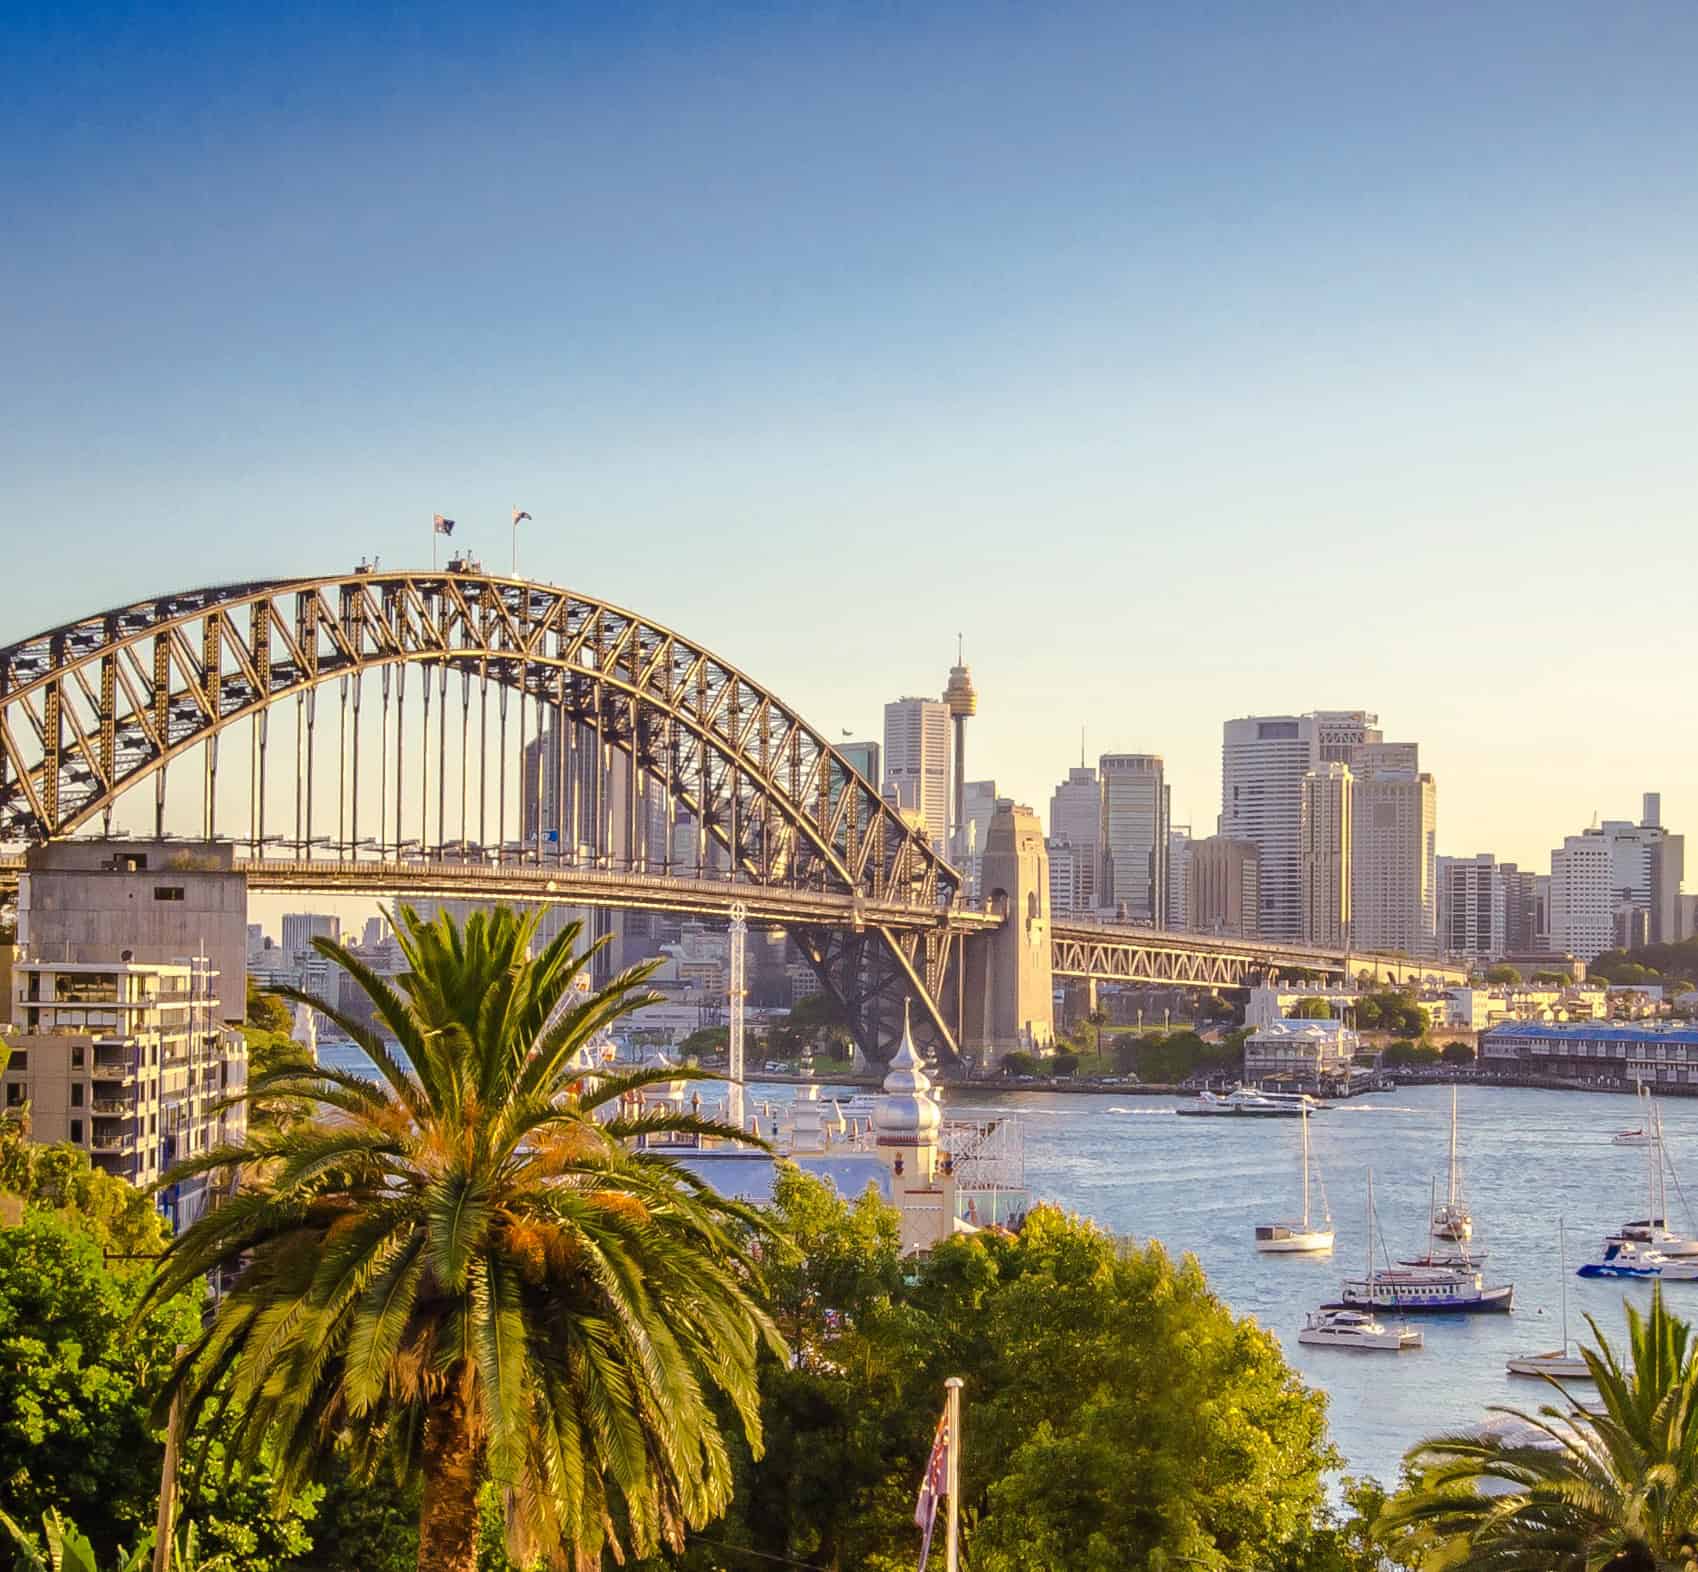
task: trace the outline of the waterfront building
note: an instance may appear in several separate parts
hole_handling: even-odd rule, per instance
[[[1293,1089],[1317,1093],[1348,1082],[1359,1041],[1357,1035],[1342,1019],[1278,1019],[1257,1027],[1244,1042],[1244,1079],[1247,1085],[1264,1086],[1274,1083]]]
[[[1259,852],[1252,842],[1219,835],[1189,843],[1186,872],[1188,915],[1193,932],[1251,939],[1259,934]]]
[[[1655,1087],[1698,1086],[1698,1028],[1683,1025],[1665,1027],[1609,1023],[1568,1025],[1517,1022],[1493,1027],[1480,1039],[1479,1062],[1483,1070],[1511,1074],[1544,1075],[1628,1089],[1640,1083]]]
[[[1300,866],[1303,779],[1319,760],[1314,715],[1249,716],[1225,722],[1223,734],[1220,835],[1255,845],[1258,853],[1259,934],[1266,939],[1299,941],[1303,932]],[[1328,746],[1344,747],[1341,738]]]
[[[203,958],[183,963],[140,962],[127,953],[116,959],[18,962],[13,969],[11,1014],[16,1025],[4,1078],[5,1106],[31,1105],[31,1139],[46,1143],[67,1143],[87,1153],[93,1165],[140,1187],[152,1186],[175,1162],[242,1138],[246,1127],[245,1105],[219,1106],[246,1085],[246,1043],[241,1031],[223,1021],[216,980]],[[208,1199],[206,1179],[176,1184],[159,1195],[160,1208],[178,1228],[197,1218]]]
[[[1684,871],[1684,836],[1670,834],[1661,824],[1660,793],[1646,793],[1640,824],[1610,820],[1569,837],[1552,853],[1550,881],[1550,946],[1590,961],[1607,949],[1632,947],[1634,943],[1674,942],[1682,933],[1681,887]]]
[[[1300,888],[1302,904],[1302,937],[1307,944],[1331,948],[1349,947],[1352,930],[1352,835],[1354,778],[1349,765],[1329,761],[1308,772],[1303,780],[1300,832]]]
[[[1049,820],[1049,838],[1070,848],[1075,871],[1069,885],[1070,905],[1051,909],[1082,915],[1097,907],[1098,865],[1100,861],[1101,789],[1095,768],[1082,765],[1070,769],[1067,780],[1057,786],[1052,795]]]
[[[952,714],[946,702],[917,697],[905,697],[885,705],[883,746],[884,788],[887,797],[902,812],[926,830],[939,853],[946,851],[950,809],[950,758]]]
[[[1435,954],[1437,943],[1436,842],[1436,788],[1432,775],[1388,766],[1356,780],[1352,821],[1351,916],[1354,946],[1362,950],[1425,956]]]
[[[1099,758],[1101,878],[1098,903],[1133,922],[1161,927],[1166,917],[1168,804],[1162,757],[1148,754],[1104,754]]]

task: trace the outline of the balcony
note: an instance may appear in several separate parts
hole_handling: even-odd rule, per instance
[[[97,1117],[127,1117],[135,1112],[135,1104],[133,1099],[106,1097],[95,1097],[91,1104],[93,1114]]]
[[[97,1059],[88,1072],[93,1080],[105,1084],[117,1083],[126,1086],[134,1086],[136,1082],[136,1070],[134,1065],[127,1060]]]
[[[97,1128],[90,1136],[90,1149],[93,1153],[107,1155],[129,1155],[135,1152],[135,1137],[132,1133],[119,1129],[104,1131]]]

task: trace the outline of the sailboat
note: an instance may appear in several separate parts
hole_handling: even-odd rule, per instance
[[[1464,1241],[1472,1237],[1473,1223],[1470,1211],[1462,1200],[1460,1193],[1457,1147],[1458,1112],[1457,1087],[1453,1081],[1452,1088],[1449,1145],[1449,1169],[1446,1201],[1433,1212],[1432,1231],[1433,1237],[1454,1241]]]
[[[1591,1380],[1590,1369],[1569,1338],[1568,1319],[1565,1232],[1563,1221],[1559,1218],[1559,1275],[1561,1295],[1563,1343],[1559,1349],[1535,1354],[1513,1356],[1506,1361],[1506,1368],[1511,1374],[1562,1379]]]
[[[1301,1121],[1303,1210],[1300,1222],[1281,1222],[1257,1226],[1255,1232],[1256,1250],[1269,1253],[1330,1252],[1334,1242],[1334,1232],[1323,1186],[1322,1193],[1323,1215],[1319,1227],[1311,1217],[1311,1153],[1308,1112],[1305,1108]]]
[[[1698,1259],[1698,1240],[1677,1234],[1668,1227],[1665,1147],[1660,1110],[1646,1087],[1640,1087],[1646,1109],[1644,1127],[1647,1132],[1647,1218],[1624,1222],[1615,1233],[1604,1240],[1604,1255],[1606,1261],[1627,1255],[1653,1253],[1664,1261],[1677,1260],[1689,1265]],[[1666,1275],[1698,1275],[1684,1272]],[[1624,1250],[1624,1246],[1635,1246],[1636,1250]],[[1633,1275],[1654,1275],[1642,1272]]]
[[[1368,1241],[1367,1270],[1362,1278],[1344,1280],[1338,1301],[1322,1308],[1393,1310],[1405,1312],[1507,1312],[1513,1307],[1513,1284],[1485,1286],[1482,1273],[1467,1265],[1375,1269],[1373,1250],[1376,1230],[1371,1170],[1368,1175]]]

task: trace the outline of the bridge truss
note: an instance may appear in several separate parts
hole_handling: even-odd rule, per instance
[[[970,925],[959,874],[792,708],[720,656],[652,620],[595,598],[454,563],[446,572],[380,572],[238,584],[153,597],[0,648],[0,845],[37,844],[113,825],[120,804],[152,787],[152,834],[162,837],[187,796],[200,839],[234,838],[245,850],[252,884],[394,892],[435,882],[465,899],[483,884],[507,890],[517,869],[603,888],[713,876],[759,912],[763,890],[791,914],[784,919],[871,1058],[887,1059],[900,1035],[903,997],[914,997],[934,1050],[952,1057],[957,1043],[960,938]],[[231,825],[229,777],[234,769],[247,802]]]

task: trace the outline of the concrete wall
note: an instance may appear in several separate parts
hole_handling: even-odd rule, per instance
[[[141,841],[65,841],[29,850],[20,884],[18,938],[32,960],[117,962],[126,949],[137,962],[174,963],[205,953],[215,971],[221,1019],[239,1022],[245,1015],[247,893],[245,875],[235,868],[230,845]]]
[[[1040,824],[1032,809],[1001,800],[987,835],[982,871],[982,886],[986,903],[1007,912],[1007,920],[994,933],[973,938],[967,946],[964,1047],[986,1066],[1013,1049],[1046,1051],[1054,1042],[1053,991],[1048,860]]]

